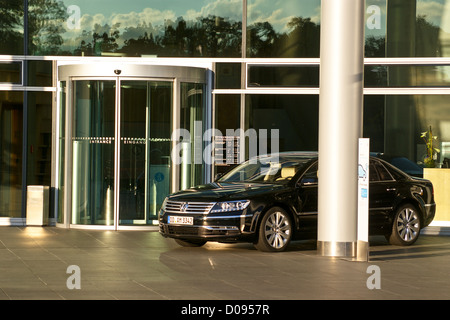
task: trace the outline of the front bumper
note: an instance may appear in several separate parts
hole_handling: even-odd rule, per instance
[[[188,225],[172,223],[169,222],[169,217],[174,215],[181,216],[181,214],[167,213],[161,210],[159,216],[159,230],[162,236],[171,238],[186,239],[200,239],[210,241],[237,241],[244,240],[253,235],[252,229],[253,215],[246,214],[245,212],[232,212],[228,214],[215,214],[188,215],[193,218],[193,223]]]

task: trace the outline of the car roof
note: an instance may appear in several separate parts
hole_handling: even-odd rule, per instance
[[[280,157],[291,157],[304,158],[306,159],[311,158],[309,159],[317,158],[318,156],[318,152],[314,151],[286,151],[288,152],[271,153],[273,154],[260,155],[258,156],[259,158],[264,157],[273,157],[278,155]]]

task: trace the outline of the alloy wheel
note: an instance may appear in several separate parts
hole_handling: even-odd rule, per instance
[[[261,226],[259,230],[259,235],[257,243],[255,245],[257,249],[264,251],[284,251],[291,239],[293,230],[290,217],[282,208],[274,207],[269,210],[264,216],[261,222]]]
[[[403,241],[408,242],[414,241],[420,231],[420,219],[416,211],[411,208],[407,207],[399,212],[396,223],[397,223],[397,230],[398,234]]]
[[[416,207],[411,204],[405,204],[396,211],[393,221],[392,232],[388,235],[386,237],[390,243],[394,245],[407,246],[411,245],[416,242],[419,237],[421,228],[421,217],[420,212]]]

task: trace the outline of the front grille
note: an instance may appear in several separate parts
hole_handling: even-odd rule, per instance
[[[210,210],[211,210],[215,203],[214,202],[208,203],[210,202],[191,202],[175,201],[167,200],[165,204],[164,210],[168,213],[185,214],[208,214]]]
[[[217,226],[218,227],[190,226],[170,225],[164,224],[160,224],[160,232],[164,234],[170,235],[183,236],[236,236],[240,233],[238,228],[234,226],[225,226],[223,227]]]
[[[164,225],[162,228],[163,232],[170,235],[184,235],[197,236],[199,231],[199,227],[185,226],[176,226]]]

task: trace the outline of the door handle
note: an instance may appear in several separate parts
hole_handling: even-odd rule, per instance
[[[386,191],[391,192],[397,191],[396,190],[396,188],[394,187],[392,188],[387,188]]]

